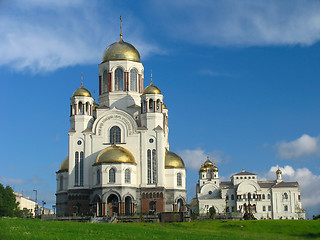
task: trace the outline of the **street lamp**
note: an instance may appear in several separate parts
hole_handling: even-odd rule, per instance
[[[33,190],[36,194],[36,197],[35,202],[36,200],[35,212],[35,216],[37,216],[38,210],[37,197],[37,191],[39,191],[35,189]]]

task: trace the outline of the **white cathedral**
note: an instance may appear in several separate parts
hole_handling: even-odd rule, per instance
[[[110,45],[103,54],[102,61],[99,65],[99,106],[95,101],[90,92],[82,86],[73,92],[71,99],[69,142],[69,155],[62,163],[56,174],[57,185],[56,200],[57,216],[67,216],[78,214],[101,216],[143,214],[147,214],[159,212],[186,211],[186,170],[183,160],[176,154],[169,151],[168,132],[168,110],[163,101],[163,96],[159,88],[152,83],[144,89],[144,68],[140,58],[140,54],[134,46],[124,41],[120,33],[120,40]]]
[[[220,215],[223,215],[229,218],[242,218],[245,213],[253,214],[254,218],[259,219],[305,219],[305,213],[301,206],[300,190],[298,182],[285,182],[282,178],[282,172],[279,168],[276,172],[276,179],[267,181],[258,181],[258,175],[244,170],[231,176],[231,181],[220,181],[217,167],[212,163],[208,157],[199,170],[199,180],[196,186],[196,198],[190,201],[191,208],[196,212],[203,216],[209,214],[210,208],[214,208],[215,212]]]

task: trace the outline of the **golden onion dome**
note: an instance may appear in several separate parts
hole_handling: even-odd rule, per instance
[[[276,174],[282,174],[282,172],[279,168],[276,172]]]
[[[167,108],[165,104],[166,103],[162,103],[163,109],[167,109]]]
[[[69,157],[68,157],[64,159],[60,166],[59,171],[60,172],[64,171],[68,171],[69,159]]]
[[[81,87],[74,91],[73,96],[73,97],[78,96],[91,97],[91,94],[89,90],[83,87],[83,83],[81,83]]]
[[[207,156],[207,159],[205,163],[204,162],[204,167],[209,168],[213,166],[213,163],[209,160],[209,156]]]
[[[184,162],[183,162],[182,158],[178,155],[176,153],[167,151],[166,153],[165,160],[165,168],[185,168]]]
[[[95,164],[108,163],[125,163],[136,164],[134,157],[131,153],[131,152],[124,148],[116,145],[115,145],[108,147],[100,152],[97,157],[96,160]]]
[[[207,168],[203,166],[205,165],[202,164],[200,170],[199,168],[199,173],[203,172],[207,172]]]
[[[218,168],[214,165],[216,164],[214,162],[212,169],[211,167],[212,171],[213,172],[218,172]]]
[[[161,94],[161,92],[159,88],[157,86],[153,85],[153,82],[151,81],[150,85],[145,88],[143,92],[143,95],[148,94]]]
[[[99,106],[100,105],[96,103],[94,99],[93,106],[93,110],[96,110]]]
[[[121,36],[119,41],[112,44],[108,47],[106,49],[103,55],[102,59],[102,63],[113,60],[128,60],[137,62],[141,62],[140,55],[138,51],[134,46],[129,43],[123,41],[122,36]]]

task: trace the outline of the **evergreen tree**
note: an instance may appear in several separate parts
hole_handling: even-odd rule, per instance
[[[0,182],[0,216],[7,216],[11,217],[18,216],[20,211],[18,208],[18,202],[16,202],[16,200],[13,190],[10,186],[6,186],[4,189],[4,187]]]

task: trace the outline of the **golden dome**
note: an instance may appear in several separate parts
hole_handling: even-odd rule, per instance
[[[131,152],[124,148],[116,145],[114,145],[109,147],[108,147],[100,152],[97,157],[96,160],[95,164],[106,163],[127,163],[136,164],[135,160]]]
[[[199,173],[203,172],[207,172],[207,168],[203,166],[205,165],[202,164],[200,169],[199,172]]]
[[[93,108],[93,110],[96,110],[99,106],[100,105],[96,103],[94,99]]]
[[[163,109],[167,109],[167,108],[165,104],[166,103],[162,103]]]
[[[282,172],[279,168],[276,172],[276,174],[282,174]]]
[[[207,159],[205,163],[204,162],[204,167],[209,168],[213,166],[213,163],[209,160],[209,156],[207,156]]]
[[[185,166],[183,161],[180,156],[175,153],[167,151],[166,153],[165,160],[165,168],[185,168]]]
[[[107,61],[114,60],[128,60],[137,62],[141,62],[140,55],[138,51],[134,46],[129,43],[123,41],[122,36],[119,41],[112,44],[108,47],[107,48],[104,53],[102,59],[102,63]]]
[[[214,165],[216,164],[214,163],[212,168],[212,172],[218,172],[218,168]]]
[[[74,91],[73,96],[73,97],[78,96],[91,97],[91,95],[90,91],[83,87],[83,85],[81,82],[81,87]]]
[[[59,171],[60,172],[64,171],[68,171],[69,157],[68,157],[64,159],[60,166]]]
[[[150,84],[150,85],[145,88],[143,92],[143,96],[145,94],[161,94],[161,92],[159,88],[157,86],[153,85],[152,80]]]

